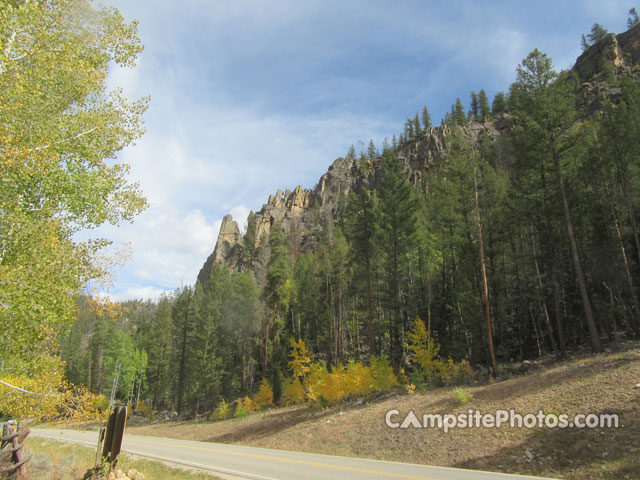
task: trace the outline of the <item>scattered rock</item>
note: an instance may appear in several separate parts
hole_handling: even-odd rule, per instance
[[[128,477],[132,480],[144,480],[145,478],[144,474],[141,473],[134,469],[129,469],[127,472],[127,477]]]

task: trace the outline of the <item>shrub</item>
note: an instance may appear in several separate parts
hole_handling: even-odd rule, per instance
[[[321,393],[325,375],[328,374],[324,362],[311,363],[308,375],[304,378],[304,385],[307,391],[307,399],[311,404],[318,402],[322,396]]]
[[[441,385],[454,385],[473,382],[475,375],[468,361],[463,360],[457,365],[451,357],[446,362],[438,356],[440,348],[427,330],[423,322],[418,318],[415,323],[413,330],[407,333],[408,340],[407,349],[413,352],[411,359],[416,368],[410,375],[411,382],[420,387],[426,386],[418,378],[419,374],[428,385],[436,386]]]
[[[259,391],[255,396],[252,401],[253,406],[255,410],[260,410],[269,407],[273,406],[273,391],[269,381],[265,378],[262,382],[260,386]]]
[[[298,378],[293,379],[284,381],[284,399],[287,404],[297,404],[302,403],[306,400],[306,395],[302,384]]]
[[[248,412],[245,407],[243,402],[239,401],[236,408],[235,413],[235,417],[238,418],[244,418],[248,417]]]
[[[453,391],[455,401],[459,404],[462,405],[466,404],[469,401],[474,397],[471,393],[465,392],[460,388],[456,387]]]
[[[309,373],[305,379],[304,384],[307,390],[307,398],[309,403],[324,406],[336,403],[351,396],[358,395],[366,395],[373,392],[389,390],[399,385],[399,381],[393,372],[388,360],[383,356],[371,358],[371,366],[366,366],[359,362],[350,361],[346,366],[339,364],[332,368],[331,372],[327,371],[324,363],[320,362],[311,364]]]
[[[248,414],[252,412],[256,409],[254,402],[247,395],[244,399],[238,402],[238,405],[242,405],[242,406],[247,413]]]
[[[143,401],[139,401],[136,406],[136,411],[142,413],[145,418],[150,419],[155,419],[155,412],[152,405],[149,403]]]
[[[381,355],[379,356],[372,356],[370,361],[371,365],[370,366],[371,374],[374,380],[374,391],[385,391],[390,390],[394,387],[399,385],[398,380],[393,371],[388,359]]]
[[[326,373],[324,376],[324,381],[321,390],[321,395],[328,404],[336,403],[343,399],[345,395],[344,383],[345,370],[343,364],[338,364],[337,366],[333,367],[331,373]]]
[[[228,404],[224,398],[220,401],[220,402],[218,407],[214,413],[213,416],[214,419],[226,419],[230,417],[231,415],[230,408]]]
[[[365,395],[373,391],[375,387],[375,380],[372,375],[369,367],[359,362],[350,361],[347,366],[345,378],[345,396],[360,395]]]

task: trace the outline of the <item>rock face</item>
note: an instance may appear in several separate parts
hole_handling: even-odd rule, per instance
[[[213,266],[221,263],[226,265],[239,272],[242,268],[243,238],[237,223],[233,219],[231,214],[227,214],[223,219],[214,251],[207,259],[198,276],[198,281],[204,285],[209,277]]]
[[[580,103],[590,115],[601,109],[603,97],[615,100],[620,94],[619,88],[606,82],[607,75],[625,75],[633,78],[640,83],[640,24],[637,24],[619,35],[610,34],[597,43],[588,48],[576,61],[572,71],[576,73],[581,83],[581,94]]]
[[[253,231],[246,235],[247,241],[253,241],[254,245],[246,245],[237,224],[230,215],[224,217],[215,248],[203,266],[198,276],[200,283],[205,284],[216,264],[224,264],[234,271],[251,270],[260,285],[264,279],[264,272],[268,257],[267,245],[272,226],[277,222],[281,224],[287,236],[291,250],[296,255],[317,244],[319,234],[330,218],[335,218],[339,198],[361,188],[375,188],[383,177],[382,158],[375,158],[362,165],[360,159],[340,158],[334,161],[312,190],[298,186],[293,190],[280,190],[269,196],[267,203],[255,214]],[[403,145],[395,152],[412,184],[419,184],[423,175],[445,158],[446,138],[451,132],[448,126],[431,128]],[[502,134],[492,122],[472,122],[462,128],[472,142],[477,142],[481,136],[497,137]],[[243,255],[244,250],[256,252],[253,256]]]
[[[573,70],[577,72],[582,82],[588,81],[597,75],[603,72],[606,64],[615,69],[626,68],[631,70],[640,63],[640,24],[637,24],[626,31],[618,35],[612,34],[607,35],[604,39],[588,48],[576,61]]]

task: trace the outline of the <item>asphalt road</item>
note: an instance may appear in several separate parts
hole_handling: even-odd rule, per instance
[[[124,434],[123,451],[129,453],[192,467],[204,469],[223,474],[227,478],[247,478],[259,480],[326,480],[330,479],[361,480],[390,480],[394,479],[415,480],[520,480],[540,478],[536,477],[495,473],[353,458],[239,446],[233,445],[139,436]],[[41,429],[33,428],[30,433],[35,436],[86,444],[97,447],[98,432]]]

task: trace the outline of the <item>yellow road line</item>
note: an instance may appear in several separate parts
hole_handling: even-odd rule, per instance
[[[178,444],[147,440],[135,439],[138,441],[146,442],[157,445],[181,448],[188,448],[196,450],[208,451],[216,453],[228,454],[266,460],[273,460],[287,463],[304,465],[330,469],[377,475],[410,480],[437,480],[432,478],[407,475],[383,472],[365,469],[328,464],[283,458],[274,456],[263,455],[219,449],[208,447],[200,447],[188,445]]]

